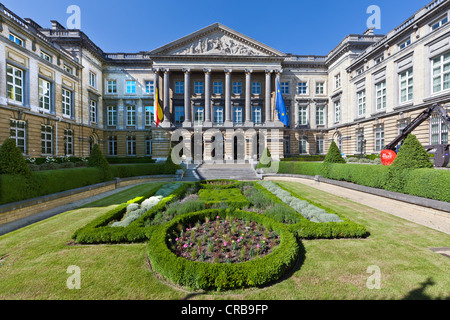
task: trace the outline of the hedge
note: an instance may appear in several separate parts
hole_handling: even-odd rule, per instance
[[[42,171],[31,172],[31,177],[27,178],[17,175],[8,175],[6,174],[0,175],[0,204],[4,204],[38,197],[73,189],[79,188],[104,182],[104,177],[102,171],[97,168],[71,168],[67,169]],[[152,175],[165,174],[165,169],[164,164],[137,164],[135,165],[112,165],[111,170],[113,177],[123,178],[140,176],[145,175]]]
[[[79,229],[72,235],[72,239],[81,244],[119,243],[130,243],[143,242],[148,240],[156,226],[146,226],[146,221],[152,219],[157,213],[161,211],[170,203],[181,197],[188,189],[193,184],[185,183],[170,195],[164,198],[156,205],[126,227],[112,227],[107,225],[114,220],[118,220],[123,216],[126,211],[126,207],[131,203],[140,203],[155,194],[161,186],[161,184],[156,184],[143,195],[120,205],[94,220],[85,226]]]
[[[334,180],[350,182],[355,184],[413,195],[417,196],[441,201],[450,202],[450,172],[449,170],[428,169],[418,169],[402,170],[401,177],[397,177],[399,181],[404,181],[401,185],[396,185],[394,189],[388,185],[390,167],[382,166],[355,164],[331,164],[315,163],[293,162],[280,162],[279,173],[288,174],[294,174],[312,176],[321,175],[325,178]]]
[[[132,164],[155,163],[157,159],[153,159],[150,157],[106,157],[107,161],[111,164]]]
[[[151,238],[148,244],[148,254],[153,270],[159,273],[174,283],[183,286],[195,289],[212,289],[225,290],[255,286],[259,287],[277,280],[293,267],[300,254],[299,245],[294,236],[285,225],[278,223],[267,217],[254,213],[242,211],[216,210],[207,210],[199,212],[187,214],[174,219],[169,223],[158,228]],[[210,263],[188,260],[177,256],[167,247],[167,234],[171,234],[178,226],[192,224],[207,217],[211,219],[218,215],[221,217],[232,216],[239,219],[254,221],[272,229],[280,235],[280,246],[266,256],[249,261],[235,264]]]

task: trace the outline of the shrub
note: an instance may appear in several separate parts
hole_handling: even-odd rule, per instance
[[[103,175],[103,181],[107,181],[112,179],[113,177],[110,167],[109,163],[103,155],[98,144],[94,144],[91,154],[88,161],[88,166],[91,167],[96,167],[100,169],[102,171]]]
[[[394,167],[404,169],[432,168],[433,165],[427,152],[419,141],[415,135],[409,134],[407,138],[404,141],[397,156],[392,165]]]
[[[15,140],[11,139],[6,139],[0,148],[0,173],[5,174],[20,175],[29,176],[31,172],[20,150],[16,145]]]
[[[249,202],[242,194],[239,188],[233,188],[231,189],[201,189],[198,194],[200,200],[204,201],[209,207],[225,204],[230,207],[235,208],[241,208],[245,207],[249,205]]]
[[[340,151],[338,147],[334,141],[332,141],[331,145],[325,158],[324,162],[327,163],[346,163],[346,162],[342,156]]]
[[[164,165],[166,174],[175,174],[177,170],[181,168],[181,166],[177,165],[173,162],[172,155],[172,150],[171,148],[168,156],[166,160]]]
[[[259,162],[257,166],[257,168],[270,168],[271,166],[272,159],[271,156],[269,149],[266,147],[264,150]]]

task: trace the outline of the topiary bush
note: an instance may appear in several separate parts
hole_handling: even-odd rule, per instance
[[[326,156],[324,160],[324,163],[346,163],[345,159],[342,157],[341,152],[338,147],[334,141],[333,140]]]
[[[111,180],[113,177],[109,163],[103,155],[98,144],[94,144],[92,151],[88,160],[88,166],[91,167],[96,167],[100,169],[102,171],[103,175],[103,180],[106,181]]]
[[[31,172],[23,156],[21,150],[17,146],[15,140],[11,139],[6,139],[0,148],[0,173],[3,174],[21,175],[26,176],[30,176]]]

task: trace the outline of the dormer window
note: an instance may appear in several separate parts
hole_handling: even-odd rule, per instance
[[[409,36],[408,38],[404,40],[398,44],[399,49],[402,50],[409,46],[410,44],[411,46],[411,39]]]
[[[52,57],[48,54],[42,51],[40,53],[41,58],[42,58],[47,61],[51,63],[52,61]]]
[[[25,46],[25,43],[23,39],[11,33],[9,35],[9,39],[15,43],[23,47]]]
[[[444,16],[438,19],[439,20],[431,24],[431,27],[432,31],[433,31],[439,28],[448,22],[448,18],[447,15]]]

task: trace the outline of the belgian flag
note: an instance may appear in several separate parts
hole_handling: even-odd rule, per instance
[[[155,98],[154,102],[155,110],[155,117],[156,127],[160,126],[159,125],[161,121],[162,122],[164,115],[163,110],[159,102],[158,89],[159,88],[155,88]]]

